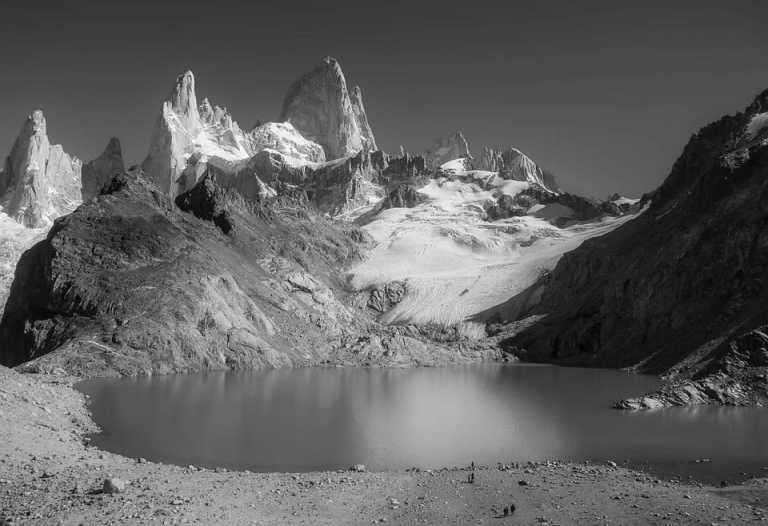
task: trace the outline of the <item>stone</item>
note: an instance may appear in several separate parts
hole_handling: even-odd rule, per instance
[[[114,494],[123,493],[126,489],[126,483],[124,480],[117,478],[108,478],[103,480],[102,492],[105,494]]]
[[[367,467],[363,464],[354,464],[350,469],[350,471],[357,472],[365,472]]]

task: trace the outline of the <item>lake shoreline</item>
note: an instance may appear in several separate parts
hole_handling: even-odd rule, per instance
[[[96,431],[83,395],[72,387],[80,378],[22,374],[0,367],[0,507],[4,519],[12,524],[184,524],[359,524],[380,522],[440,524],[495,523],[503,520],[503,507],[516,504],[510,523],[571,524],[602,524],[609,520],[623,524],[670,522],[680,524],[741,523],[765,517],[762,501],[768,503],[768,479],[755,479],[727,488],[669,482],[644,473],[618,467],[555,462],[534,463],[499,469],[495,466],[478,468],[474,485],[467,482],[468,468],[427,471],[272,473],[213,470],[145,462],[102,451],[87,445],[87,434]],[[103,480],[112,476],[126,482],[124,491],[112,496],[101,492]]]

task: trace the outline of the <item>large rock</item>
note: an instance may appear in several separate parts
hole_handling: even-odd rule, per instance
[[[36,110],[26,120],[5,162],[5,168],[0,174],[0,202],[6,214],[25,226],[38,227],[49,225],[56,217],[69,212],[78,206],[81,200],[81,162],[65,153],[60,145],[51,145],[47,136],[46,121],[42,111]]]
[[[206,99],[198,106],[195,88],[195,77],[190,70],[178,77],[157,118],[150,141],[150,150],[141,167],[147,177],[165,193],[173,197],[195,185],[195,178],[188,175],[196,173],[194,169],[188,170],[189,160],[194,157],[196,163],[211,163],[220,167],[246,160],[254,153],[250,141],[225,108],[214,106]]]
[[[112,138],[109,142],[103,153],[96,159],[87,163],[82,166],[82,187],[81,192],[83,201],[98,195],[101,191],[115,176],[123,173],[125,169],[120,142],[117,138]]]
[[[459,158],[472,159],[468,143],[461,131],[457,131],[445,138],[436,139],[431,147],[426,150],[423,155],[428,166],[433,169],[439,168],[442,164]]]
[[[675,377],[690,378],[715,356],[722,342],[768,323],[768,310],[765,300],[768,276],[768,128],[753,132],[751,125],[768,103],[766,90],[742,113],[726,116],[700,130],[692,137],[661,187],[642,201],[648,211],[607,235],[587,241],[563,257],[546,282],[545,294],[533,313],[545,316],[543,320],[506,342],[531,360],[618,367],[634,366],[645,372],[674,372]]]
[[[289,123],[307,139],[323,146],[327,160],[353,156],[362,151],[372,151],[376,149],[376,143],[365,113],[360,88],[354,88],[351,96],[343,73],[338,61],[327,56],[316,68],[303,76],[291,85],[284,100],[281,120]]]

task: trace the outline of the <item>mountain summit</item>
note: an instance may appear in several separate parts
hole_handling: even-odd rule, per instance
[[[351,96],[347,88],[346,80],[338,61],[331,57],[325,57],[317,67],[294,82],[289,89],[283,104],[281,120],[290,123],[309,140],[316,142],[322,146],[328,159],[334,159],[351,156],[361,151],[375,151],[377,146],[363,106],[361,89],[357,87],[353,88]]]
[[[39,227],[52,222],[56,217],[72,211],[80,202],[80,192],[81,162],[65,153],[60,145],[51,145],[47,135],[47,123],[42,110],[36,110],[27,117],[6,161],[4,170],[0,174],[0,201],[6,214],[27,227]]]

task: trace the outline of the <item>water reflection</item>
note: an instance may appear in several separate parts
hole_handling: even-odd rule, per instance
[[[244,373],[219,373],[134,379],[97,379],[80,384],[81,389],[93,397],[92,412],[105,432],[95,437],[96,444],[109,450],[165,462],[263,470],[302,470],[333,469],[361,462],[374,469],[462,465],[472,461],[491,464],[498,461],[559,459],[628,460],[668,473],[693,473],[700,477],[724,477],[768,465],[768,445],[762,440],[768,430],[768,412],[763,409],[723,408],[684,408],[643,412],[624,412],[610,409],[611,402],[655,388],[655,379],[612,371],[534,366],[488,366],[430,369],[307,369]],[[699,458],[712,458],[712,463],[692,464]]]

